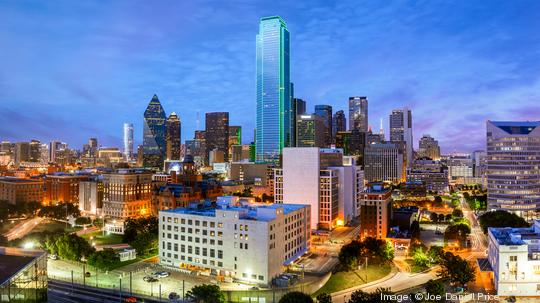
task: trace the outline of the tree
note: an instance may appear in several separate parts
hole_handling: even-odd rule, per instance
[[[375,292],[371,293],[367,293],[361,290],[356,291],[351,294],[351,298],[348,303],[385,303],[392,303],[397,301],[392,300],[388,297],[382,297],[385,295],[391,295],[395,294],[387,288],[378,288]]]
[[[143,234],[138,234],[135,238],[130,244],[130,246],[134,248],[140,255],[144,255],[148,254],[150,250],[157,248],[157,245],[158,239],[155,235],[148,233],[141,233]]]
[[[425,285],[425,289],[428,294],[436,296],[440,296],[441,298],[440,300],[436,300],[435,302],[440,303],[445,302],[445,289],[444,285],[441,281],[435,280],[429,280]]]
[[[444,236],[445,240],[455,240],[464,241],[466,240],[468,235],[470,234],[471,230],[469,225],[463,222],[458,222],[447,227],[445,231]]]
[[[441,207],[443,205],[443,201],[442,197],[438,196],[435,196],[434,201],[434,205],[437,207]]]
[[[475,272],[473,267],[464,259],[449,252],[447,252],[442,255],[440,262],[441,269],[437,275],[442,278],[448,279],[453,283],[464,287],[467,283],[475,280]]]
[[[415,264],[416,265],[422,268],[426,268],[429,267],[430,263],[430,259],[426,252],[423,248],[419,247],[421,248],[416,249],[414,253],[413,254],[413,260]]]
[[[362,247],[361,242],[357,241],[352,241],[342,247],[338,255],[338,259],[341,267],[347,271],[353,270],[357,268]]]
[[[101,251],[93,252],[88,258],[87,263],[90,265],[102,270],[111,270],[114,266],[120,262],[120,259],[117,253],[113,249],[109,248],[106,248]]]
[[[410,231],[411,233],[411,239],[419,239],[420,237],[420,231],[421,233],[419,222],[416,220],[411,223]]]
[[[447,214],[445,217],[445,221],[450,221],[452,218],[452,214]]]
[[[225,297],[218,285],[205,284],[195,286],[190,290],[186,294],[186,298],[190,299],[198,303],[221,303],[225,302]]]
[[[313,299],[308,295],[302,292],[297,291],[293,291],[285,294],[279,301],[279,303],[313,303]]]
[[[91,223],[92,222],[91,218],[87,217],[78,217],[77,219],[76,217],[75,224],[78,225],[86,225]]]
[[[63,234],[57,238],[55,244],[58,255],[62,258],[69,260],[76,261],[80,261],[83,257],[87,258],[89,255],[95,251],[93,247],[84,239],[74,234]]]
[[[441,213],[442,214],[438,214],[438,222],[444,222],[445,220],[445,215]]]
[[[463,211],[461,209],[457,208],[455,208],[452,213],[452,217],[456,218],[460,218],[463,217]]]
[[[484,233],[487,233],[487,229],[490,227],[511,227],[515,228],[522,227],[529,227],[529,224],[522,218],[512,213],[507,212],[503,210],[498,210],[496,211],[490,211],[483,214],[479,217],[479,222],[482,229]]]
[[[332,303],[332,298],[330,294],[326,293],[322,293],[318,295],[317,295],[316,299],[318,303]]]
[[[428,257],[430,258],[430,262],[433,263],[439,263],[444,253],[443,247],[434,245],[435,246],[431,246],[428,251]]]
[[[431,213],[430,216],[430,220],[435,223],[438,222],[439,217],[437,213]]]
[[[130,244],[135,238],[138,234],[143,234],[148,233],[153,234],[157,238],[159,231],[159,223],[158,218],[154,216],[149,216],[151,217],[146,217],[134,219],[130,218],[126,220],[123,238],[123,241]]]

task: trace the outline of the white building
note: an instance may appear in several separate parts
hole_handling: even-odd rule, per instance
[[[197,205],[192,208],[181,208],[159,212],[159,249],[160,263],[166,266],[199,271],[217,276],[233,278],[240,281],[265,285],[271,284],[272,279],[283,273],[285,267],[307,252],[310,247],[310,209],[309,205],[281,204],[250,204],[237,197],[220,197],[215,208],[208,205]]]
[[[489,238],[488,255],[488,260],[493,271],[494,285],[498,295],[505,296],[540,296],[540,220],[536,220],[531,228],[489,228],[488,234]]]
[[[283,152],[283,164],[282,169],[274,169],[274,197],[276,203],[296,203],[307,204],[311,206],[311,229],[331,229],[339,225],[345,224],[359,215],[359,199],[363,190],[364,178],[363,172],[356,164],[352,157],[344,157],[341,149],[321,149],[317,147],[285,148]]]

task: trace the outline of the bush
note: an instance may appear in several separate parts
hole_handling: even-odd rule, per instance
[[[308,295],[304,293],[298,291],[294,291],[292,292],[286,293],[279,301],[279,303],[313,303],[313,299]]]
[[[511,227],[515,228],[522,227],[529,227],[529,224],[522,218],[512,213],[507,212],[503,210],[493,211],[487,212],[483,214],[479,217],[479,222],[482,229],[484,233],[487,233],[487,229],[490,227]]]
[[[110,270],[116,265],[120,262],[119,255],[110,248],[106,248],[101,251],[94,252],[88,257],[87,264],[102,270]]]

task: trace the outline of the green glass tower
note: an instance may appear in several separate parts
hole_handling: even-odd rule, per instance
[[[256,90],[257,108],[256,131],[256,161],[260,163],[277,163],[284,147],[293,146],[295,141],[293,129],[294,118],[291,113],[292,91],[290,76],[289,32],[283,19],[277,16],[261,18],[259,26],[259,32],[256,37]]]

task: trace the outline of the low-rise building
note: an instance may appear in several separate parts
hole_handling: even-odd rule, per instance
[[[97,176],[95,180],[83,181],[79,182],[79,209],[83,215],[88,215],[97,216],[101,215],[103,204],[103,198],[104,188],[102,178],[97,178]]]
[[[488,228],[488,235],[489,240],[488,249],[488,259],[493,275],[494,286],[499,296],[532,296],[536,297],[540,296],[540,220],[535,220],[533,226],[526,228]]]
[[[47,175],[45,178],[45,182],[44,186],[45,188],[44,199],[43,203],[48,204],[62,202],[76,203],[79,202],[79,183],[82,181],[86,181],[90,179],[90,175],[62,174],[56,174],[52,175]]]
[[[310,247],[310,205],[280,204],[253,204],[241,201],[239,197],[220,197],[215,207],[208,204],[199,204],[186,208],[181,208],[159,212],[159,251],[160,263],[165,266],[196,270],[221,277],[226,277],[245,282],[267,285],[271,284],[273,279],[283,273],[285,267],[307,252]]]
[[[366,190],[362,193],[362,197],[360,209],[360,238],[372,237],[381,239],[385,239],[388,233],[388,229],[392,218],[392,200],[391,195],[393,191],[389,188],[385,187],[383,183],[372,183],[367,186]]]
[[[10,177],[0,177],[0,201],[7,201],[11,204],[23,203],[32,202],[37,202],[42,203],[43,199],[43,181],[38,179],[25,179]]]
[[[47,260],[46,253],[42,251],[26,250],[9,247],[0,247],[0,302],[47,302]]]

